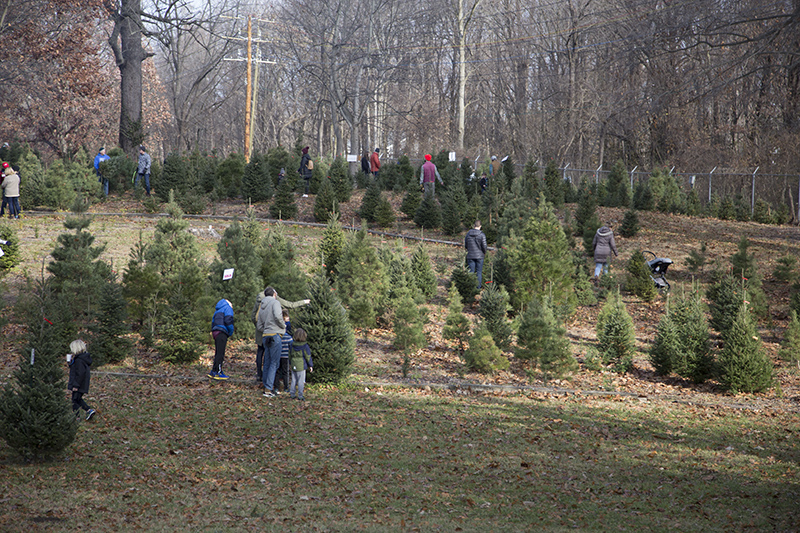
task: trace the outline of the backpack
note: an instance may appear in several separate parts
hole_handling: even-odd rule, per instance
[[[310,170],[313,170],[314,166],[313,164],[313,160],[311,159],[310,158],[307,164],[307,168]]]

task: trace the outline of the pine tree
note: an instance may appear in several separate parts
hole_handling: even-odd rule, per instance
[[[242,180],[242,193],[245,199],[254,203],[261,202],[266,202],[272,198],[273,190],[272,178],[269,174],[269,167],[264,156],[254,153],[245,167],[244,174]]]
[[[339,209],[335,191],[331,182],[329,179],[324,179],[317,192],[313,210],[314,217],[316,222],[321,223],[327,221],[331,213],[338,212]]]
[[[628,180],[628,174],[623,161],[618,160],[612,168],[607,182],[606,189],[605,205],[609,207],[628,207],[631,202],[631,195]]]
[[[236,332],[241,338],[249,338],[253,336],[255,331],[252,321],[243,318],[250,315],[254,295],[264,288],[259,274],[260,266],[259,258],[252,243],[245,237],[237,218],[234,218],[233,222],[224,232],[222,238],[217,246],[217,256],[210,266],[210,281],[211,293],[216,300],[224,298],[231,302],[236,320],[235,326]],[[225,269],[233,269],[233,277],[227,280],[222,279]]]
[[[413,219],[423,199],[423,195],[418,184],[412,179],[409,183],[406,193],[403,198],[401,205],[401,211],[409,218]]]
[[[117,283],[115,274],[111,279],[107,280],[100,292],[100,298],[97,321],[93,328],[94,335],[92,346],[93,366],[98,367],[107,363],[120,363],[132,353],[133,342],[126,335],[131,332],[128,322],[127,303],[124,297],[121,285]]]
[[[331,213],[326,228],[323,233],[319,251],[321,256],[323,267],[330,279],[333,276],[340,258],[344,251],[346,244],[346,240],[343,228],[340,222],[338,213]]]
[[[800,278],[800,273],[797,269],[797,258],[792,255],[786,255],[778,259],[777,264],[773,271],[773,277],[782,283],[792,284]],[[0,237],[2,237],[2,229],[0,229]],[[2,258],[0,258],[0,265],[2,264]],[[0,270],[2,269],[1,265]]]
[[[535,201],[538,198],[542,188],[541,181],[539,177],[539,169],[538,162],[531,157],[530,157],[526,163],[523,172],[523,180],[522,193],[524,197],[531,201]]]
[[[346,203],[350,201],[352,190],[352,181],[349,175],[348,163],[341,157],[337,157],[332,163],[328,173],[335,192],[338,203]]]
[[[705,242],[702,242],[700,246],[700,250],[691,250],[685,260],[687,266],[691,272],[696,274],[703,271],[702,270],[707,261],[707,247]]]
[[[469,341],[469,348],[463,353],[463,358],[467,367],[471,370],[484,373],[493,373],[499,370],[506,370],[509,366],[509,361],[495,344],[490,333],[485,325],[481,323],[474,332]]]
[[[382,228],[390,228],[395,222],[396,218],[391,204],[387,197],[381,196],[380,200],[375,210],[375,222]]]
[[[499,288],[494,284],[487,284],[487,288],[483,291],[479,307],[479,314],[487,328],[491,334],[496,346],[503,351],[507,351],[510,347],[513,333],[507,314],[510,309],[509,302],[509,296],[505,289],[501,285]]]
[[[441,223],[442,231],[447,235],[451,236],[456,235],[462,231],[462,214],[459,210],[459,206],[451,190],[443,195]]]
[[[442,222],[441,208],[434,195],[425,195],[422,200],[414,216],[414,221],[417,226],[427,229],[435,229],[440,227]]]
[[[649,359],[655,370],[656,374],[666,376],[670,374],[676,368],[685,364],[683,352],[681,350],[680,333],[678,327],[670,314],[671,313],[667,313],[660,319],[653,345],[650,350]]]
[[[622,237],[629,238],[636,236],[640,229],[639,221],[637,212],[633,209],[628,209],[625,214],[620,229],[620,233]]]
[[[0,245],[4,255],[0,256],[0,279],[21,261],[19,243],[19,239],[16,232],[13,227],[5,225],[0,227],[0,239],[7,242]]]
[[[755,316],[763,318],[768,315],[768,304],[767,297],[763,289],[763,284],[761,276],[758,271],[756,256],[748,252],[750,244],[746,237],[742,237],[738,244],[738,252],[731,257],[732,268],[734,277],[741,275],[743,280],[749,301],[750,310]]]
[[[381,199],[381,189],[378,181],[372,180],[363,197],[359,212],[359,216],[370,223],[375,222],[376,211]]]
[[[406,353],[423,348],[426,343],[426,336],[423,330],[426,314],[414,301],[410,293],[406,293],[403,297],[398,300],[395,306],[394,313],[393,327],[394,337],[393,343],[394,347]]]
[[[448,312],[442,334],[445,339],[458,342],[459,355],[463,356],[466,346],[465,342],[469,335],[470,331],[470,321],[463,312],[463,306],[461,297],[455,285],[451,285],[448,294]]]
[[[317,383],[339,383],[348,377],[355,359],[355,339],[353,330],[348,319],[348,314],[335,292],[331,288],[327,276],[321,269],[312,279],[309,285],[310,304],[299,309],[295,320],[296,325],[306,330],[314,362],[314,371],[308,375],[310,381]]]
[[[548,200],[557,208],[563,206],[564,202],[564,192],[562,184],[563,178],[559,175],[557,167],[555,162],[552,160],[546,165],[544,176],[545,194]]]
[[[604,363],[613,365],[616,371],[622,373],[627,372],[633,365],[633,356],[635,352],[635,330],[633,321],[627,310],[625,305],[617,291],[608,298],[598,317],[596,327],[598,348],[602,355]]]
[[[721,275],[715,274],[718,279],[708,288],[707,293],[711,318],[710,325],[721,334],[730,329],[741,306],[745,299],[745,292],[750,300],[747,281],[730,273]],[[750,307],[747,312],[751,312]]]
[[[8,446],[28,461],[45,459],[61,452],[73,442],[77,431],[77,422],[64,393],[66,386],[63,355],[75,333],[71,320],[71,313],[63,298],[56,294],[50,280],[43,280],[29,286],[22,298],[20,308],[27,326],[27,337],[19,359],[19,365],[5,384],[0,395],[0,436],[7,442]]]
[[[145,257],[148,244],[143,241],[142,229],[139,231],[139,239],[130,250],[128,264],[123,274],[122,293],[128,303],[128,310],[130,318],[141,328],[145,328],[146,337],[150,338],[154,335],[155,321],[155,316],[162,299],[159,295],[161,289],[160,282],[160,276],[154,264],[146,263]]]
[[[714,370],[714,359],[710,347],[709,327],[704,307],[699,293],[695,287],[690,295],[678,299],[669,311],[678,327],[680,346],[680,364],[675,366],[674,371],[680,375],[691,379],[696,383],[702,383],[712,375]]]
[[[282,181],[278,186],[275,194],[273,202],[270,206],[269,211],[271,218],[285,220],[294,218],[297,213],[297,206],[295,202],[295,198],[291,181],[287,178]]]
[[[216,192],[219,197],[224,198],[235,198],[241,194],[242,180],[245,170],[246,161],[243,155],[235,152],[230,154],[217,166],[217,187]]]
[[[165,158],[163,167],[157,183],[154,189],[161,200],[165,202],[169,201],[169,191],[172,190],[180,197],[187,192],[188,171],[185,159],[178,153],[172,152]]]
[[[505,160],[502,165],[502,172],[504,184],[504,190],[511,191],[514,183],[517,177],[516,174],[516,166],[513,161],[512,157],[509,155]]]
[[[630,292],[646,302],[650,302],[654,300],[657,294],[657,290],[654,282],[650,275],[650,271],[645,262],[644,256],[640,250],[634,250],[627,264],[628,275],[626,279],[626,289]]]
[[[515,352],[516,356],[522,359],[530,360],[539,365],[546,378],[561,377],[576,370],[577,363],[570,349],[569,341],[566,337],[566,330],[557,322],[548,301],[535,297],[521,316],[518,333],[518,346]]]
[[[596,193],[594,189],[583,183],[579,193],[579,199],[577,208],[575,214],[575,236],[583,236],[584,230],[590,221],[597,218],[596,210],[597,202]]]
[[[465,305],[471,305],[475,301],[475,297],[479,291],[477,288],[477,278],[476,274],[470,271],[461,263],[453,269],[451,276],[450,285],[455,286],[461,296],[461,298]]]
[[[790,313],[790,321],[784,335],[784,339],[781,345],[780,356],[789,363],[800,368],[800,322],[796,311],[792,310]]]
[[[773,374],[773,366],[757,333],[755,323],[746,305],[742,304],[729,330],[724,333],[724,344],[719,356],[720,380],[724,387],[731,392],[761,392],[772,386]]]
[[[366,227],[362,228],[348,244],[337,265],[336,280],[336,289],[348,311],[352,324],[358,327],[375,327],[377,318],[381,315],[388,290],[388,275],[386,267],[380,259],[375,248],[367,239]]]
[[[411,267],[415,284],[418,291],[423,294],[426,299],[432,298],[436,293],[438,281],[431,265],[430,258],[423,244],[419,243],[415,249],[411,259]]]
[[[205,350],[205,345],[201,342],[198,328],[190,316],[183,312],[170,309],[164,314],[164,323],[159,329],[160,338],[157,344],[158,351],[164,361],[173,364],[184,364],[193,363],[199,360],[200,356]],[[209,316],[213,313],[212,307]],[[240,322],[250,322],[245,320]]]

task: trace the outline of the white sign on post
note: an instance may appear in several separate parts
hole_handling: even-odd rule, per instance
[[[456,160],[456,153],[455,151],[451,151],[450,153],[449,151],[449,161],[451,162],[455,162]]]
[[[224,269],[222,280],[224,281],[232,279],[234,271],[234,268]]]
[[[348,154],[347,157],[347,162],[351,163],[358,162],[358,156],[354,154]]]

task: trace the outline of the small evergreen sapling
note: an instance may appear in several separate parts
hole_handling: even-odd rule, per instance
[[[506,370],[509,366],[509,361],[495,344],[492,338],[491,334],[482,322],[474,332],[469,341],[469,346],[463,356],[466,366],[471,370],[483,373],[493,373],[499,370]]]
[[[493,284],[487,284],[486,289],[483,291],[479,307],[479,313],[486,327],[491,334],[496,346],[503,351],[507,351],[510,347],[513,333],[507,314],[510,309],[509,302],[509,296],[504,287]]]
[[[554,377],[560,378],[576,370],[577,364],[571,352],[569,341],[566,337],[564,328],[560,326],[547,302],[539,298],[534,298],[520,317],[517,347],[515,354],[519,358],[533,361],[540,369],[547,380]]]
[[[413,179],[409,182],[406,193],[403,198],[400,209],[407,217],[413,219],[422,201],[423,196],[418,184],[417,185]]]
[[[92,344],[93,365],[97,367],[107,363],[119,363],[131,354],[133,343],[127,335],[130,331],[130,326],[128,322],[127,302],[123,296],[121,286],[114,275],[111,279],[107,280],[100,293],[99,311],[97,321],[93,327],[94,337]]]
[[[326,228],[324,231],[319,250],[326,273],[331,279],[336,269],[338,262],[344,251],[346,244],[346,239],[342,225],[339,220],[339,214],[335,212],[329,216]]]
[[[773,272],[773,277],[783,283],[792,284],[800,278],[800,273],[797,269],[797,258],[792,255],[787,255],[778,259],[777,264]]]
[[[628,371],[633,365],[633,356],[635,352],[635,330],[633,322],[618,291],[611,295],[604,305],[598,317],[596,327],[598,348],[602,355],[604,363],[612,365],[617,372],[623,373]]]
[[[685,262],[690,271],[695,274],[701,273],[707,262],[707,246],[705,242],[701,242],[699,251],[694,249],[690,251],[688,256],[685,258]]]
[[[415,249],[411,259],[411,268],[416,286],[417,290],[423,294],[427,300],[431,298],[436,294],[438,282],[435,272],[433,270],[429,256],[423,244],[419,243]]]
[[[452,272],[451,279],[451,286],[455,286],[462,298],[462,302],[466,305],[472,305],[478,292],[477,285],[477,278],[476,274],[469,271],[463,264],[455,267]]]
[[[465,342],[469,335],[470,331],[470,321],[463,312],[463,306],[461,297],[455,285],[451,285],[448,294],[448,313],[443,330],[443,337],[448,340],[455,341],[458,343],[458,347],[459,355],[463,356],[465,349]]]
[[[762,392],[771,386],[773,381],[773,366],[757,333],[755,322],[746,304],[742,304],[729,330],[726,331],[723,338],[724,344],[719,356],[720,380],[725,388],[733,393],[744,392]]]
[[[417,305],[411,296],[410,292],[406,292],[396,303],[394,311],[393,328],[394,335],[393,346],[407,354],[424,347],[426,343],[426,336],[423,330],[427,314],[425,310]]]
[[[362,199],[359,215],[362,219],[371,223],[376,221],[376,211],[381,199],[381,191],[379,182],[377,180],[373,180],[367,189]]]
[[[394,224],[396,219],[394,211],[388,198],[381,196],[378,204],[375,210],[375,222],[382,228],[389,228]]]
[[[377,319],[383,312],[389,284],[387,268],[381,260],[377,251],[367,238],[366,227],[362,228],[347,245],[337,265],[336,280],[336,289],[348,311],[352,324],[357,327],[374,327]]]
[[[442,216],[439,204],[434,195],[425,195],[420,203],[414,216],[414,221],[417,226],[427,229],[435,229],[440,227],[442,222]]]
[[[21,259],[19,244],[19,239],[15,230],[10,226],[5,225],[0,227],[0,240],[7,242],[4,244],[0,243],[0,247],[4,255],[0,256],[0,279],[19,263]]]
[[[629,238],[636,236],[640,229],[637,211],[633,209],[628,209],[625,214],[620,229],[620,233],[622,237]]]
[[[319,188],[315,200],[313,210],[313,214],[316,222],[320,223],[327,222],[330,214],[339,210],[338,203],[335,190],[330,180],[326,178],[322,180],[322,183]]]
[[[649,359],[655,370],[656,374],[663,376],[669,375],[679,365],[683,355],[681,349],[680,334],[679,329],[669,312],[661,317],[658,325],[654,342],[650,350]]]
[[[796,311],[792,310],[789,324],[785,332],[783,342],[781,346],[780,355],[784,360],[795,366],[800,370],[800,322]]]
[[[270,218],[283,220],[288,219],[293,219],[297,213],[297,206],[295,202],[294,194],[290,180],[286,178],[278,185],[273,202],[269,207]]]
[[[640,250],[634,250],[627,264],[628,275],[626,279],[626,286],[627,290],[646,302],[652,302],[657,294],[656,286],[650,275],[650,271],[646,264],[643,254]]]

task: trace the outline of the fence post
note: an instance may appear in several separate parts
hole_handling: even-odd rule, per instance
[[[631,170],[630,175],[630,183],[631,191],[633,191],[633,184],[634,174],[635,172],[638,167],[638,165]]]
[[[709,175],[708,194],[708,202],[709,206],[711,204],[712,190],[711,182],[712,180],[712,175],[717,168],[716,166],[710,171]]]
[[[599,184],[599,172],[602,167],[602,165],[599,165],[595,172],[595,183],[598,184]]]
[[[798,223],[800,223],[800,176],[798,176],[798,191],[797,218]]]
[[[760,166],[753,171],[751,179],[751,219],[754,213],[755,190],[755,176]]]
[[[563,181],[567,179],[566,174],[567,168],[569,167],[570,163],[568,163],[563,167],[562,174],[562,181]],[[570,184],[572,184],[572,181],[570,176]]]

